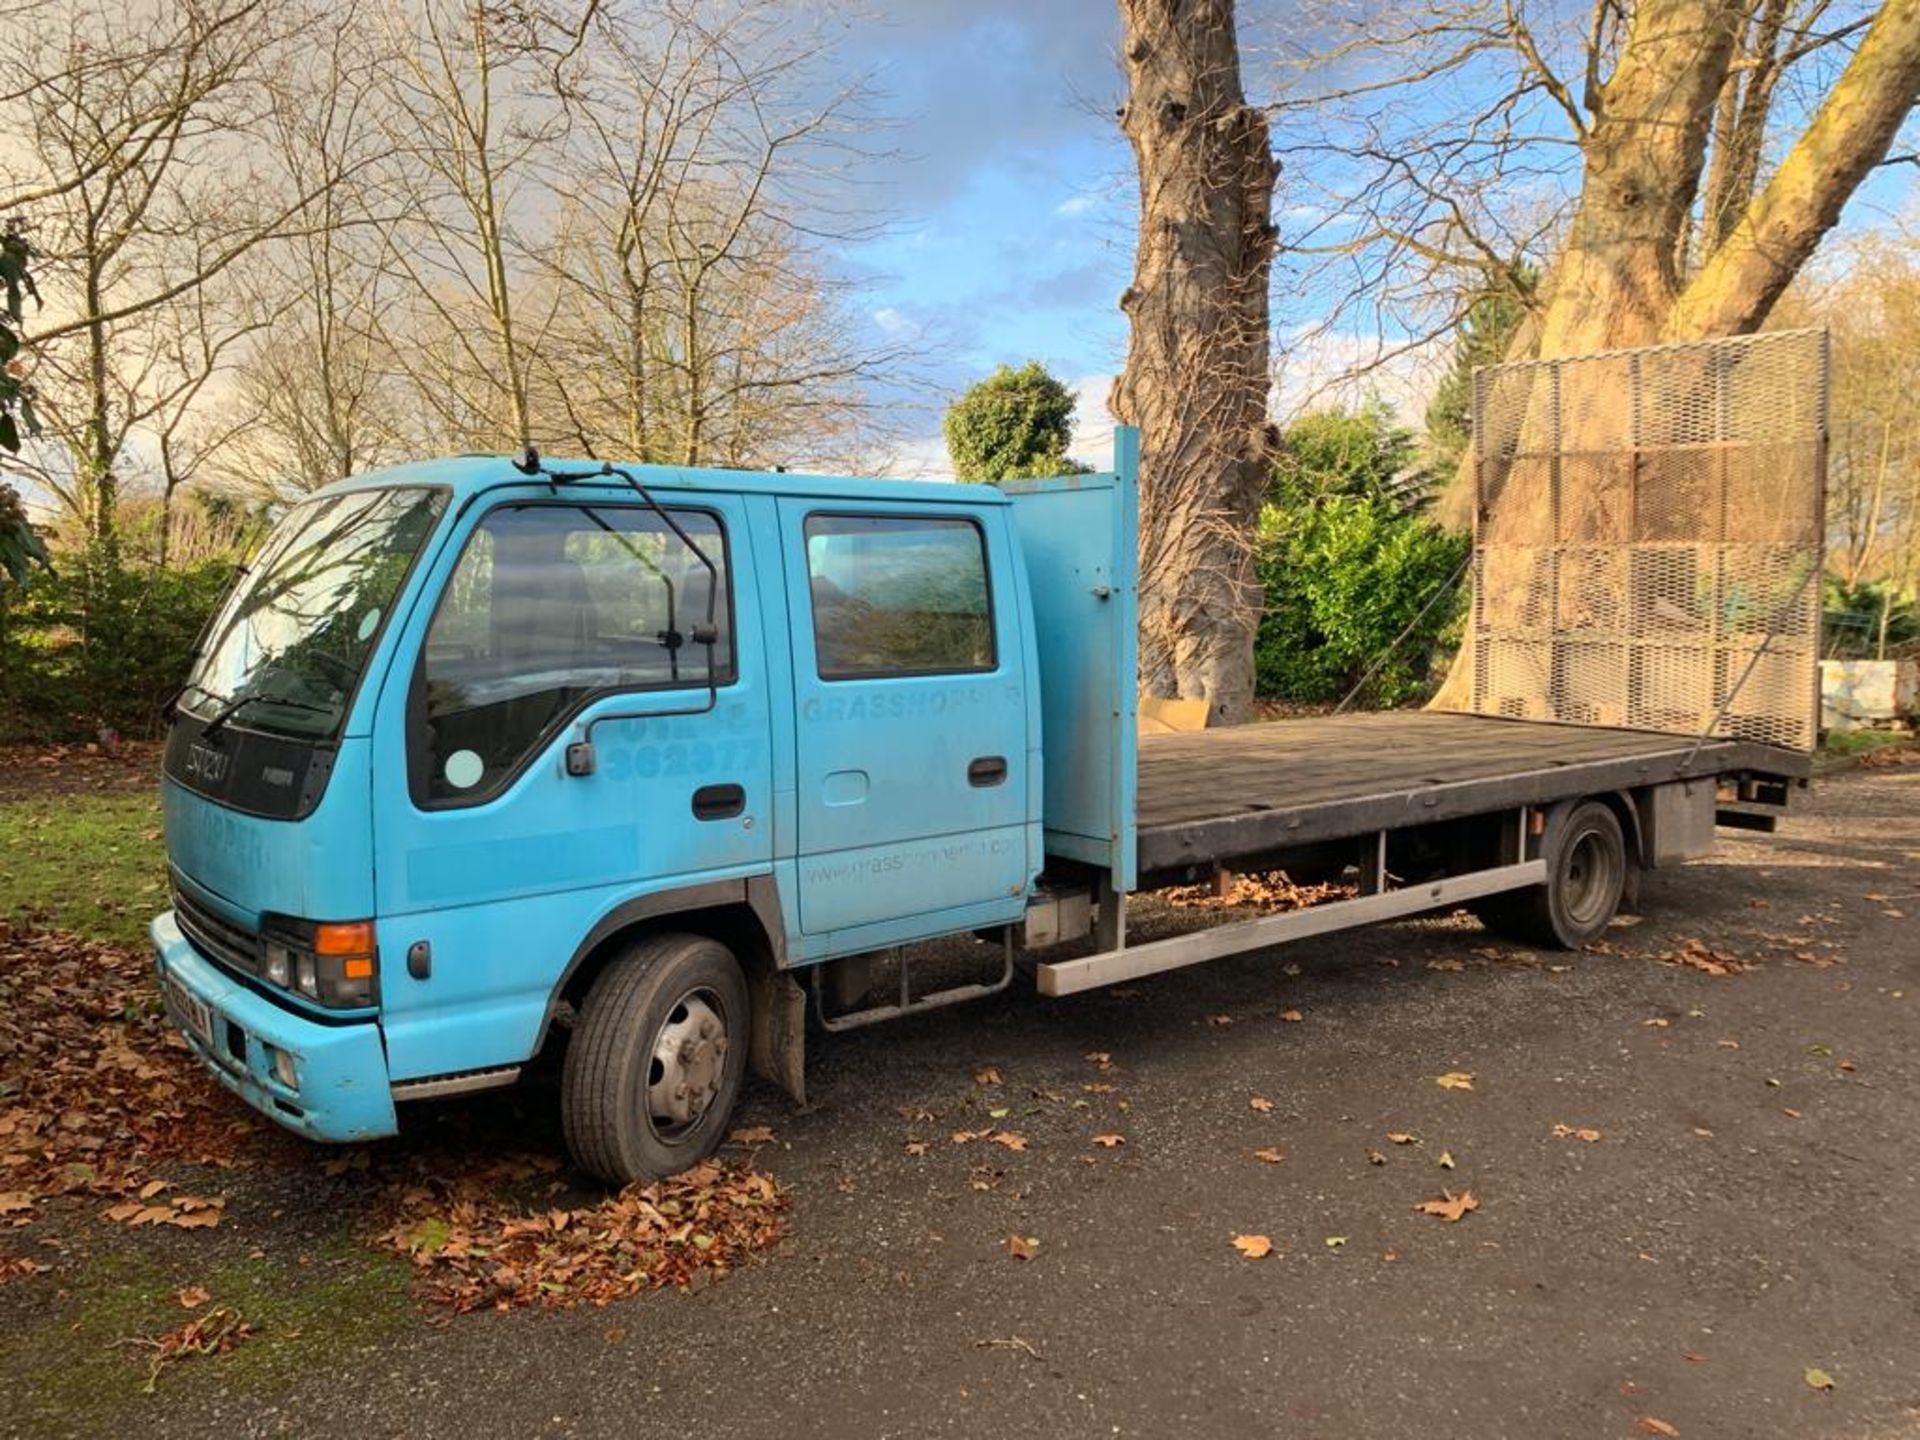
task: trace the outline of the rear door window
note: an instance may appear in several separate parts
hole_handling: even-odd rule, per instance
[[[496,792],[590,699],[607,692],[705,687],[709,653],[693,632],[707,623],[710,594],[716,638],[712,648],[714,681],[728,684],[734,672],[725,536],[717,517],[705,511],[673,510],[684,540],[652,510],[640,507],[537,504],[497,508],[472,532],[427,635],[421,666],[424,713],[416,738],[415,791],[427,803],[468,803]]]
[[[818,672],[826,680],[989,671],[996,666],[996,650],[984,539],[978,524],[963,518],[813,514],[804,526]]]

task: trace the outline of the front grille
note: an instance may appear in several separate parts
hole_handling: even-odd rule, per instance
[[[184,936],[208,958],[249,975],[257,974],[260,967],[261,940],[257,932],[226,918],[194,899],[176,879],[171,887],[175,918]]]

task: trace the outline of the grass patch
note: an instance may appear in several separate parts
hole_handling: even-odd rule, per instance
[[[1914,734],[1903,730],[1861,730],[1829,731],[1822,739],[1819,754],[1820,761],[1831,764],[1849,761],[1879,751],[1907,747],[1915,743]]]
[[[167,906],[160,802],[157,794],[78,794],[35,794],[0,802],[0,892],[5,898],[4,918],[36,920],[107,942],[142,945],[149,919]]]
[[[38,1318],[13,1317],[6,1346],[6,1372],[26,1413],[21,1416],[30,1432],[105,1434],[137,1426],[168,1394],[207,1386],[266,1395],[282,1388],[304,1370],[336,1368],[349,1353],[373,1349],[415,1323],[415,1309],[409,1297],[410,1266],[370,1252],[352,1236],[342,1235],[316,1245],[296,1260],[235,1258],[200,1266],[128,1251],[94,1255],[64,1280],[62,1297]],[[157,1382],[157,1397],[143,1394],[151,1352],[125,1341],[172,1331],[213,1305],[231,1305],[252,1327],[252,1335],[228,1356],[187,1358],[166,1367]],[[182,1306],[178,1296],[188,1286],[204,1289],[210,1297],[193,1311]]]

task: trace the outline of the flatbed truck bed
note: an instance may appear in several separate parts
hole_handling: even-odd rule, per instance
[[[1137,820],[1140,872],[1148,876],[1213,867],[1290,848],[1610,791],[1629,791],[1666,782],[1737,775],[1800,780],[1809,772],[1806,756],[1755,742],[1430,711],[1407,711],[1306,717],[1195,732],[1141,736],[1139,743]]]

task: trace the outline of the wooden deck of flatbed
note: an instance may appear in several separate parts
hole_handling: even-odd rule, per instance
[[[1212,865],[1288,847],[1664,781],[1737,773],[1798,778],[1808,773],[1807,757],[1758,742],[1685,736],[1425,711],[1411,711],[1296,719],[1207,731],[1140,737],[1138,814],[1139,868],[1145,874]]]

